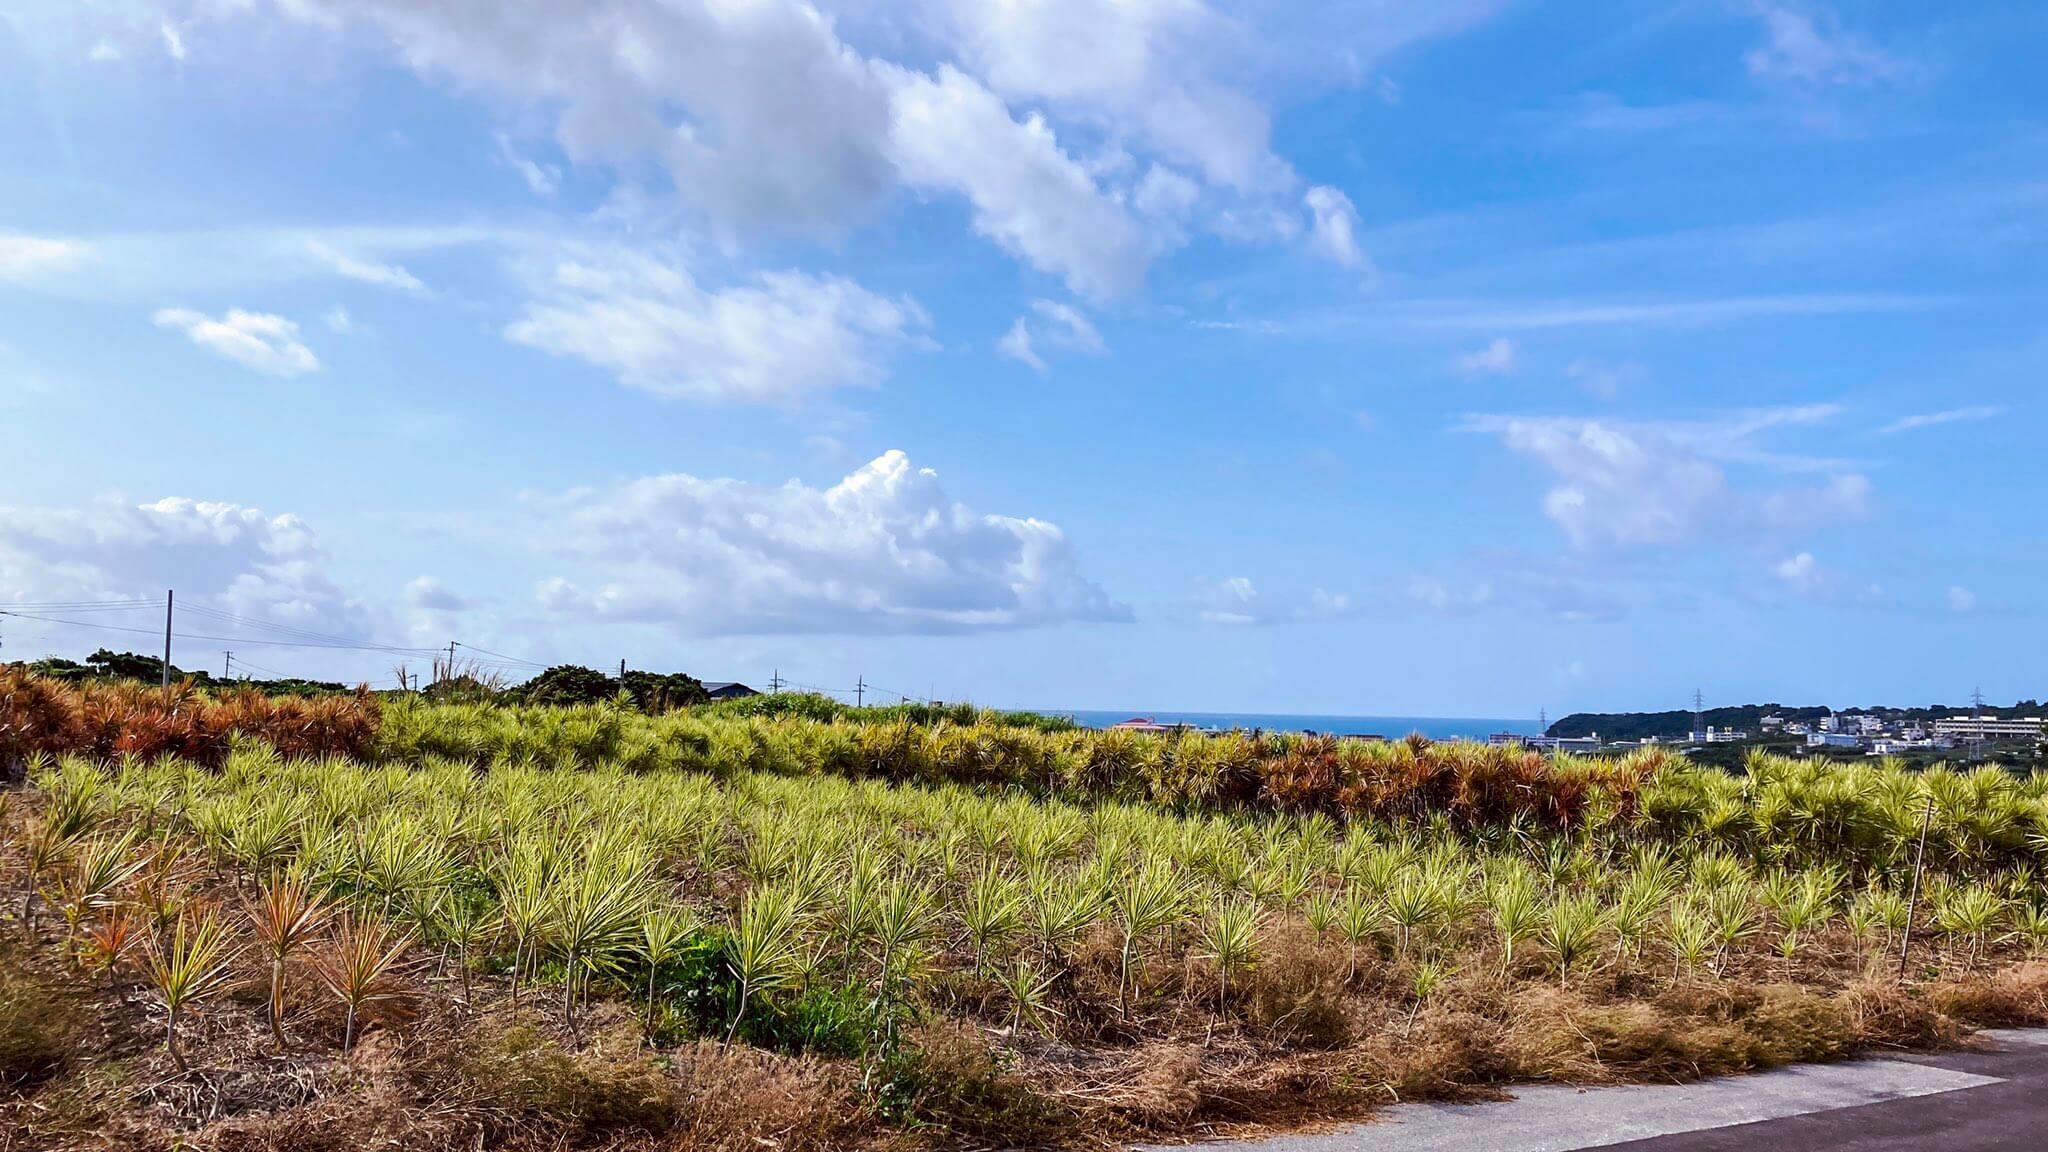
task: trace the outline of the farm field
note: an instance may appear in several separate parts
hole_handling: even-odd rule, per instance
[[[1673,1080],[1891,1045],[1937,1046],[1980,1026],[2048,1022],[2047,787],[1997,769],[1928,771],[1755,757],[1736,775],[1652,753],[1609,762],[1462,745],[1093,733],[970,713],[805,716],[710,708],[648,716],[618,704],[561,709],[346,696],[303,701],[60,684],[0,671],[0,771],[19,764],[27,782],[0,795],[0,1129],[16,1148],[761,1148],[1093,1146],[1283,1127],[1359,1115],[1393,1100],[1482,1097],[1513,1081]]]

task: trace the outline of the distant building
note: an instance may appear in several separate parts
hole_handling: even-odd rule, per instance
[[[727,700],[758,696],[759,692],[742,683],[736,682],[713,682],[707,681],[702,684],[711,700]]]
[[[1772,714],[1761,717],[1760,724],[1762,730],[1768,732],[1782,728],[1785,724],[1784,716]]]
[[[1842,731],[1820,731],[1807,734],[1807,747],[1812,748],[1830,747],[1835,748],[1857,748],[1861,746],[1861,738],[1859,734]]]
[[[1750,738],[1747,731],[1730,728],[1718,728],[1708,725],[1703,732],[1693,732],[1689,738],[1691,742],[1708,744],[1741,742]]]
[[[1982,715],[1971,717],[1957,717],[1935,720],[1934,725],[1935,736],[1956,740],[2042,739],[2048,722],[2039,717],[2013,718]]]
[[[1561,751],[1581,753],[1597,752],[1601,746],[1597,733],[1582,737],[1555,737],[1544,735],[1527,735],[1515,733],[1496,733],[1488,737],[1488,744],[1495,746],[1519,745],[1532,750],[1543,751]]]
[[[1170,733],[1186,726],[1161,723],[1150,717],[1135,717],[1109,725],[1106,730],[1113,731],[1161,734]]]

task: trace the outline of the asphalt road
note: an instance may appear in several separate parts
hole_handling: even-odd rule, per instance
[[[2048,1029],[1985,1032],[1971,1051],[1795,1067],[1692,1084],[1577,1089],[1566,1086],[1532,1086],[1506,1102],[1465,1105],[1408,1104],[1389,1109],[1379,1121],[1324,1133],[1279,1137],[1227,1146],[1246,1152],[1566,1152],[1589,1148],[1652,1152],[2048,1152]]]

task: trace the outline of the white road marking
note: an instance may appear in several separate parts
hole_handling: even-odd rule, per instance
[[[1794,1066],[1750,1075],[1675,1085],[1619,1086],[1582,1089],[1552,1084],[1521,1088],[1511,1101],[1475,1104],[1407,1104],[1388,1109],[1379,1121],[1326,1133],[1286,1136],[1233,1145],[1244,1152],[1543,1152],[1561,1152],[1942,1093],[2003,1082],[1995,1078],[1892,1060],[1867,1060],[1835,1064]],[[2048,1033],[2024,1043],[2048,1044]]]

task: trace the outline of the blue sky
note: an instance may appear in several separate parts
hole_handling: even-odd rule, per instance
[[[680,669],[1003,705],[1525,716],[1715,702],[1998,701],[2048,692],[2035,590],[2048,545],[2033,509],[2042,493],[2048,16],[2034,4],[1304,2],[1284,6],[1219,0],[0,0],[0,606],[124,601],[178,589],[182,663],[214,666],[236,644],[198,636],[291,639],[227,616],[393,649],[450,641],[528,661]],[[396,652],[241,643],[245,660],[276,672],[387,680]],[[142,635],[0,617],[0,654],[78,653]],[[147,629],[150,610],[20,609]]]

